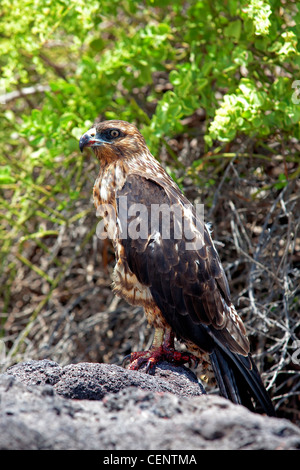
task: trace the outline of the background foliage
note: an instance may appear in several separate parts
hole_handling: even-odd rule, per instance
[[[299,346],[299,229],[300,13],[297,2],[285,0],[170,1],[84,0],[2,0],[0,20],[1,57],[0,105],[1,277],[1,362],[4,367],[19,360],[46,357],[63,362],[86,360],[118,362],[131,348],[144,347],[152,338],[139,309],[132,310],[112,297],[109,286],[113,257],[110,248],[95,237],[96,219],[91,201],[91,189],[97,173],[97,165],[90,153],[79,154],[78,139],[96,119],[122,119],[137,123],[153,152],[192,200],[204,200],[236,302],[247,325],[254,353],[266,383],[282,415],[299,421],[299,364],[290,358]]]

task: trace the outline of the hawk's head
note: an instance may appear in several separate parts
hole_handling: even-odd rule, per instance
[[[130,158],[138,155],[147,149],[144,138],[134,125],[124,121],[116,120],[110,120],[97,123],[81,136],[79,143],[80,150],[83,151],[84,147],[91,147],[99,160],[112,161],[121,158]]]

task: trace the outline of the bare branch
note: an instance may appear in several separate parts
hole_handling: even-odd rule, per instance
[[[43,93],[50,90],[50,86],[48,85],[41,85],[37,84],[37,85],[21,88],[23,89],[13,91],[13,92],[6,93],[0,96],[0,103],[6,104],[7,103],[16,99],[22,98],[39,93]]]

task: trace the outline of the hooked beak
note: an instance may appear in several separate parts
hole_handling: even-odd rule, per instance
[[[90,128],[86,133],[82,135],[79,141],[79,147],[81,152],[83,152],[84,147],[94,147],[103,145],[105,143],[96,132],[95,128]]]

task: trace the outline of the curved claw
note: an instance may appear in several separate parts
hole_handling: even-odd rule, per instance
[[[145,363],[146,365],[145,373],[150,373],[152,368],[158,361],[156,357],[157,356],[152,356],[152,351],[150,350],[148,351],[132,352],[130,360],[130,364],[128,368],[130,370],[139,370]]]
[[[127,363],[130,362],[131,362],[131,353],[127,355],[123,358],[121,365],[122,365],[122,367],[126,368]]]
[[[155,359],[153,358],[149,358],[147,362],[146,368],[145,371],[147,374],[149,373],[153,374],[154,372],[154,370],[153,369],[156,363]]]
[[[129,366],[128,369],[131,370],[138,370],[140,369],[142,365],[146,363],[146,367],[145,372],[148,373],[150,372],[152,368],[155,364],[157,362],[155,358],[151,357],[151,351],[142,351],[138,352],[134,352],[127,355],[123,358],[122,363],[122,365],[125,369],[129,362]]]
[[[189,367],[192,368],[196,369],[197,368],[199,364],[199,360],[196,356],[189,354],[189,358],[187,362],[188,362]],[[193,364],[194,362],[194,366]]]

